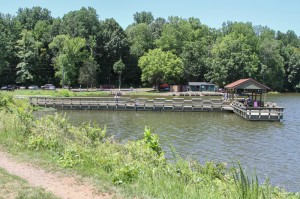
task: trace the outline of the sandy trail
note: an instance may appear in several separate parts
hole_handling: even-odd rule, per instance
[[[4,169],[9,173],[20,177],[26,180],[30,185],[44,188],[47,191],[52,193],[58,197],[65,199],[109,199],[113,197],[112,195],[100,193],[96,192],[93,186],[79,182],[79,180],[74,177],[66,176],[60,173],[52,173],[48,172],[29,163],[18,162],[9,156],[9,154],[3,151],[0,151],[0,166]]]

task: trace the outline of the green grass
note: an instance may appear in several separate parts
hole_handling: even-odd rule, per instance
[[[26,181],[16,176],[9,174],[4,170],[0,168],[0,199],[14,198],[19,199],[37,199],[41,198],[46,199],[57,199],[57,197],[56,197],[50,193],[47,192],[41,188],[33,187],[29,185]]]
[[[275,91],[271,92],[268,92],[268,94],[273,95],[281,94],[279,92]]]
[[[62,97],[98,97],[109,96],[111,92],[107,91],[103,91],[85,92],[76,92],[70,91],[67,89],[61,89],[57,90],[16,90],[12,92],[2,91],[0,91],[0,93],[12,93],[13,95],[30,96],[43,96]]]
[[[0,95],[0,115],[0,145],[10,152],[38,160],[51,168],[59,168],[67,172],[76,173],[93,181],[100,191],[116,193],[124,198],[197,198],[279,198],[299,198],[299,194],[288,193],[267,183],[262,184],[258,183],[255,173],[249,180],[248,175],[243,172],[242,167],[229,167],[225,164],[208,162],[204,165],[200,165],[196,160],[185,160],[177,156],[172,163],[166,159],[159,144],[159,138],[146,128],[144,133],[144,139],[120,144],[113,139],[105,136],[105,130],[94,124],[84,124],[78,127],[71,126],[65,117],[55,114],[35,120],[30,112],[32,108],[24,101],[16,100],[11,97]]]

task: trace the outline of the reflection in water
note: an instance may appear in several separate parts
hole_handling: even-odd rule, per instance
[[[249,173],[255,168],[262,181],[269,176],[272,184],[287,188],[290,191],[300,191],[300,148],[298,145],[300,142],[299,126],[300,118],[300,95],[278,95],[268,100],[278,103],[285,108],[283,122],[253,122],[247,121],[232,113],[191,112],[174,112],[110,111],[58,111],[63,113],[66,112],[70,122],[76,125],[86,121],[97,122],[102,126],[106,126],[108,135],[114,135],[121,142],[125,142],[128,140],[142,139],[145,126],[149,126],[153,132],[159,135],[163,147],[166,152],[167,157],[170,157],[170,145],[174,146],[177,153],[184,157],[193,157],[201,162],[210,161],[220,161],[230,163],[240,161]]]

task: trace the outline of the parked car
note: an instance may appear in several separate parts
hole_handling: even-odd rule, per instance
[[[113,89],[116,87],[113,85],[102,85],[101,84],[100,89]]]
[[[37,90],[38,88],[38,86],[36,85],[30,85],[28,88],[28,89],[33,90]]]
[[[170,88],[169,84],[163,83],[165,84],[159,85],[159,90],[165,91],[169,91],[170,89]]]
[[[47,90],[55,90],[56,89],[54,85],[52,84],[46,84],[43,86],[41,86],[42,89]]]
[[[4,85],[6,86],[2,86],[1,89],[2,90],[10,91],[14,91],[15,90],[15,86],[13,85]]]

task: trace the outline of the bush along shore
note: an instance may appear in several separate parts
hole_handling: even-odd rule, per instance
[[[117,143],[111,138],[105,135],[105,128],[101,128],[95,124],[85,123],[78,127],[71,126],[65,117],[57,114],[36,119],[32,115],[33,107],[25,100],[15,99],[11,94],[0,94],[0,145],[8,151],[25,154],[30,157],[37,157],[41,161],[63,170],[74,172],[92,180],[97,184],[105,184],[106,188],[125,198],[216,198],[300,198],[299,193],[289,193],[282,189],[274,187],[267,182],[259,184],[256,174],[249,177],[243,171],[239,164],[235,167],[228,168],[226,164],[222,163],[215,164],[211,162],[201,165],[195,160],[185,160],[175,155],[175,161],[170,162],[165,158],[164,153],[160,145],[158,136],[153,134],[149,129],[145,128],[143,140],[131,141],[124,144]]]

